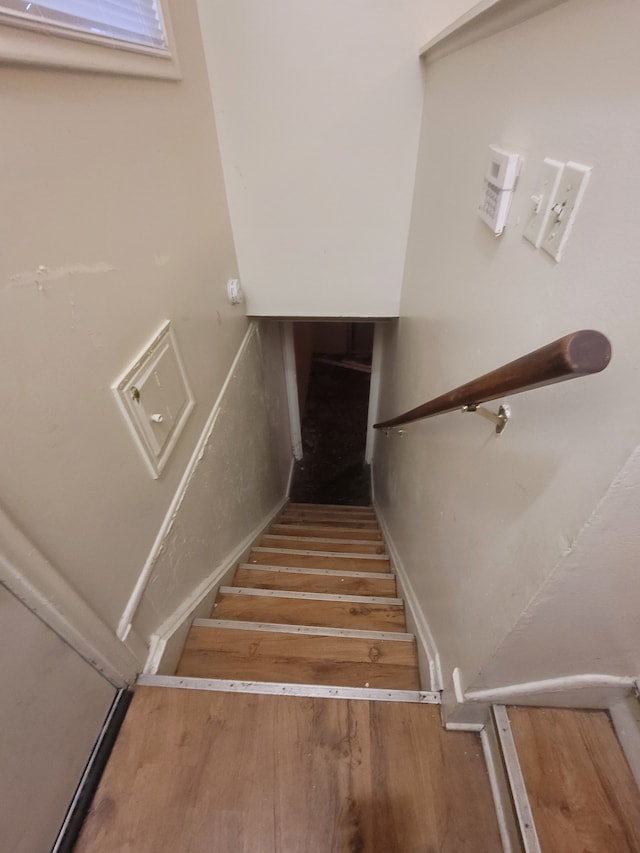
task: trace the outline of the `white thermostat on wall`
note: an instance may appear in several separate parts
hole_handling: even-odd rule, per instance
[[[491,229],[496,236],[502,234],[505,226],[513,192],[520,169],[521,159],[518,154],[509,152],[492,144],[489,148],[489,166],[484,178],[482,197],[478,206],[478,212],[481,218]]]

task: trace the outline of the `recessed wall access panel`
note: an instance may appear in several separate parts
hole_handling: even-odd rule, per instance
[[[176,338],[170,322],[166,321],[153,339],[112,387],[121,412],[136,444],[153,477],[158,478],[164,467],[194,406],[195,402],[178,348]]]

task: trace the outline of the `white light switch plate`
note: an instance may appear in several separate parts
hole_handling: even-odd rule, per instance
[[[539,248],[550,217],[552,200],[556,197],[564,166],[562,162],[545,157],[543,166],[539,174],[531,199],[531,212],[523,233],[524,237],[537,248]]]
[[[569,161],[565,166],[558,189],[551,202],[551,214],[543,235],[541,247],[559,263],[585,192],[591,171],[591,167]]]

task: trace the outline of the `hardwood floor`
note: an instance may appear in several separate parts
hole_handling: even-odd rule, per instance
[[[390,560],[380,555],[355,556],[330,555],[323,553],[311,553],[307,551],[264,548],[255,548],[250,553],[247,562],[257,564],[321,568],[333,570],[377,572],[390,573]]]
[[[225,679],[247,691],[247,682],[274,682],[268,694],[139,686],[76,848],[79,853],[451,853],[499,853],[502,848],[478,734],[442,729],[439,706],[418,703],[420,684],[415,638],[406,632],[405,614],[379,527],[372,509],[288,505],[237,569],[232,587],[221,587],[210,620],[197,620],[191,627],[176,673],[182,679]],[[606,713],[511,707],[508,712],[542,853],[640,853],[640,796]],[[329,686],[334,696],[340,687],[411,691],[400,695],[407,702],[311,698],[277,695],[289,684]]]
[[[176,674],[181,676],[268,681],[309,684],[334,685],[410,690],[419,690],[419,681],[415,643],[405,641],[300,635],[283,633],[201,627],[191,627]]]
[[[297,537],[289,535],[277,535],[269,533],[263,536],[259,542],[262,547],[299,549],[316,551],[364,554],[383,554],[385,550],[384,543],[380,541],[364,540],[354,540],[322,536],[317,535],[313,536]]]
[[[278,520],[279,524],[309,525],[329,527],[348,528],[353,528],[365,530],[377,529],[377,523],[374,518],[368,517],[347,517],[337,514],[301,513],[295,513],[285,510],[280,516]]]
[[[384,637],[354,636],[354,632],[379,632],[405,634],[404,604],[397,596],[396,582],[374,512],[369,508],[324,507],[289,504],[249,553],[248,560],[237,567],[232,587],[221,587],[211,615],[221,625],[201,624],[191,628],[177,672],[181,677],[220,678],[349,687],[363,687],[418,691],[421,687],[415,642]],[[366,530],[367,539],[331,537],[326,534],[339,521],[355,524],[360,519],[374,526]],[[263,628],[262,624],[348,630],[349,637],[281,632]],[[274,533],[274,528],[286,528],[281,519],[302,516],[313,519],[312,526],[302,526],[305,536]],[[255,623],[255,631],[233,627],[234,622]],[[345,528],[350,538],[354,528]]]
[[[309,698],[159,687],[138,688],[76,849],[80,853],[333,853],[497,853],[501,849],[489,784],[477,734],[444,731],[437,706],[417,702],[420,683],[415,639],[406,631],[405,615],[374,513],[366,508],[288,506],[237,570],[232,587],[222,587],[209,620],[200,620],[191,627],[176,674],[183,677],[412,691],[407,702]]]
[[[275,535],[279,534],[291,536],[318,537],[322,536],[330,538],[338,538],[350,540],[358,539],[367,541],[376,540],[382,540],[382,536],[379,530],[372,528],[368,529],[332,527],[327,527],[308,525],[274,523],[270,529],[271,533]]]
[[[436,706],[393,703],[247,695],[145,687],[138,688],[76,848],[76,853],[335,853],[495,853],[501,849],[487,775],[476,734],[443,731]]]
[[[341,573],[337,572],[312,574],[303,570],[299,572],[291,571],[283,572],[243,565],[238,568],[233,584],[245,588],[259,588],[337,594],[348,594],[381,597],[396,597],[397,591],[395,577],[377,573],[372,577],[373,573]]]
[[[404,632],[406,628],[404,608],[400,605],[354,603],[347,601],[327,601],[303,599],[279,599],[277,608],[274,608],[274,599],[248,595],[220,594],[211,614],[214,619],[234,619],[259,622],[275,622],[287,624]]]
[[[640,795],[606,712],[559,709],[520,708],[509,708],[508,713],[539,839],[543,853],[638,853],[640,849]]]

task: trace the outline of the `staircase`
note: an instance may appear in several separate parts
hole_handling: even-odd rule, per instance
[[[142,676],[77,844],[76,853],[155,853],[159,850],[263,853],[407,853],[437,850],[447,853],[585,853],[637,853],[640,849],[640,795],[606,711],[493,707],[480,737],[477,731],[445,731],[440,718],[439,694],[421,688],[415,638],[406,631],[405,612],[375,513],[371,508],[288,504],[237,567],[232,586],[221,586],[209,618],[193,620],[175,676]]]
[[[420,689],[415,637],[406,632],[405,613],[374,511],[370,508],[288,504],[237,568],[232,586],[221,586],[209,619],[196,619],[191,626],[175,676],[142,676],[78,841],[75,853],[156,853],[160,850],[244,853],[404,853],[432,850],[454,853],[500,851],[500,836],[479,737],[473,732],[445,732],[440,721],[439,694]]]
[[[251,551],[246,561],[238,566],[232,586],[221,587],[209,619],[196,619],[188,635],[176,675],[187,677],[413,691],[420,689],[415,637],[407,633],[403,601],[397,597],[396,582],[374,512],[371,508],[289,504]]]

